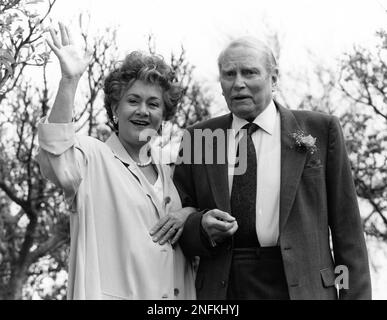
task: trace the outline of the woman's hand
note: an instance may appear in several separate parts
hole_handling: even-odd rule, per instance
[[[86,53],[80,48],[75,45],[72,34],[68,29],[63,23],[59,23],[59,27],[61,36],[61,42],[59,39],[54,29],[52,28],[49,29],[51,35],[52,41],[48,39],[46,40],[49,46],[58,58],[59,60],[62,73],[62,78],[68,80],[78,80],[82,75],[90,63],[91,55],[90,53]]]
[[[168,241],[170,241],[171,245],[175,245],[180,237],[182,233],[184,226],[186,220],[190,214],[197,210],[194,208],[187,207],[171,213],[160,219],[158,223],[151,229],[150,234],[154,242],[159,242],[160,246],[164,244]]]

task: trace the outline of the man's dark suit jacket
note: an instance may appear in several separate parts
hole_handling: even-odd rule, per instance
[[[340,268],[335,271],[336,267],[342,265],[347,267],[349,272],[349,288],[339,290],[339,299],[371,299],[371,286],[368,259],[356,194],[341,128],[337,118],[317,112],[288,110],[275,103],[281,117],[281,176],[280,199],[280,228],[279,245],[281,249],[290,298],[295,299],[336,299],[335,277],[344,275]],[[198,212],[191,215],[186,222],[180,244],[187,256],[201,256],[196,281],[197,299],[226,299],[227,287],[232,256],[232,237],[213,248],[209,243],[201,227],[202,213]],[[228,180],[227,164],[183,164],[176,166],[174,177],[174,181],[179,191],[184,206],[192,206],[201,210],[216,209],[231,213]],[[232,114],[227,114],[198,124],[188,129],[191,136],[194,129],[226,130],[231,128]],[[317,138],[317,152],[312,154],[308,149],[297,147],[292,134],[300,130]],[[217,151],[215,143],[212,152],[216,159]],[[330,248],[330,234],[333,248],[333,253]],[[192,153],[196,151],[192,142]],[[208,143],[203,148],[208,150]]]

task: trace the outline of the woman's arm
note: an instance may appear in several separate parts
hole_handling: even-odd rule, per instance
[[[78,83],[81,76],[87,67],[89,60],[88,55],[85,55],[83,51],[75,45],[71,34],[61,22],[59,25],[61,37],[60,42],[54,30],[50,29],[52,41],[48,40],[46,41],[59,60],[61,68],[62,77],[54,104],[47,123],[40,123],[38,127],[38,135],[40,148],[39,153],[37,158],[43,175],[65,191],[66,201],[72,202],[82,180],[84,170],[87,160],[84,151],[87,140],[82,147],[75,135],[75,128],[72,122],[72,115],[75,95]]]
[[[50,28],[50,32],[52,40],[47,39],[47,43],[57,57],[60,64],[62,77],[60,81],[57,95],[51,112],[48,119],[49,123],[67,123],[71,122],[72,118],[74,99],[79,80],[89,64],[90,60],[90,54],[85,52],[75,45],[72,35],[66,26],[59,22],[59,26],[61,37],[61,42],[56,34],[54,29]]]

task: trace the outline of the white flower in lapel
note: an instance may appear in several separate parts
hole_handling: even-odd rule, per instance
[[[291,134],[292,137],[295,141],[295,145],[300,148],[304,148],[305,149],[312,154],[313,154],[317,151],[317,147],[316,144],[317,138],[315,138],[311,135],[306,135],[304,131],[300,130],[295,133]]]

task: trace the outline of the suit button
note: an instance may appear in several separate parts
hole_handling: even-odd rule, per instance
[[[174,295],[177,296],[179,295],[179,290],[180,289],[176,288],[174,290]]]
[[[224,287],[225,287],[227,282],[224,280],[222,281],[221,282],[221,286]]]

